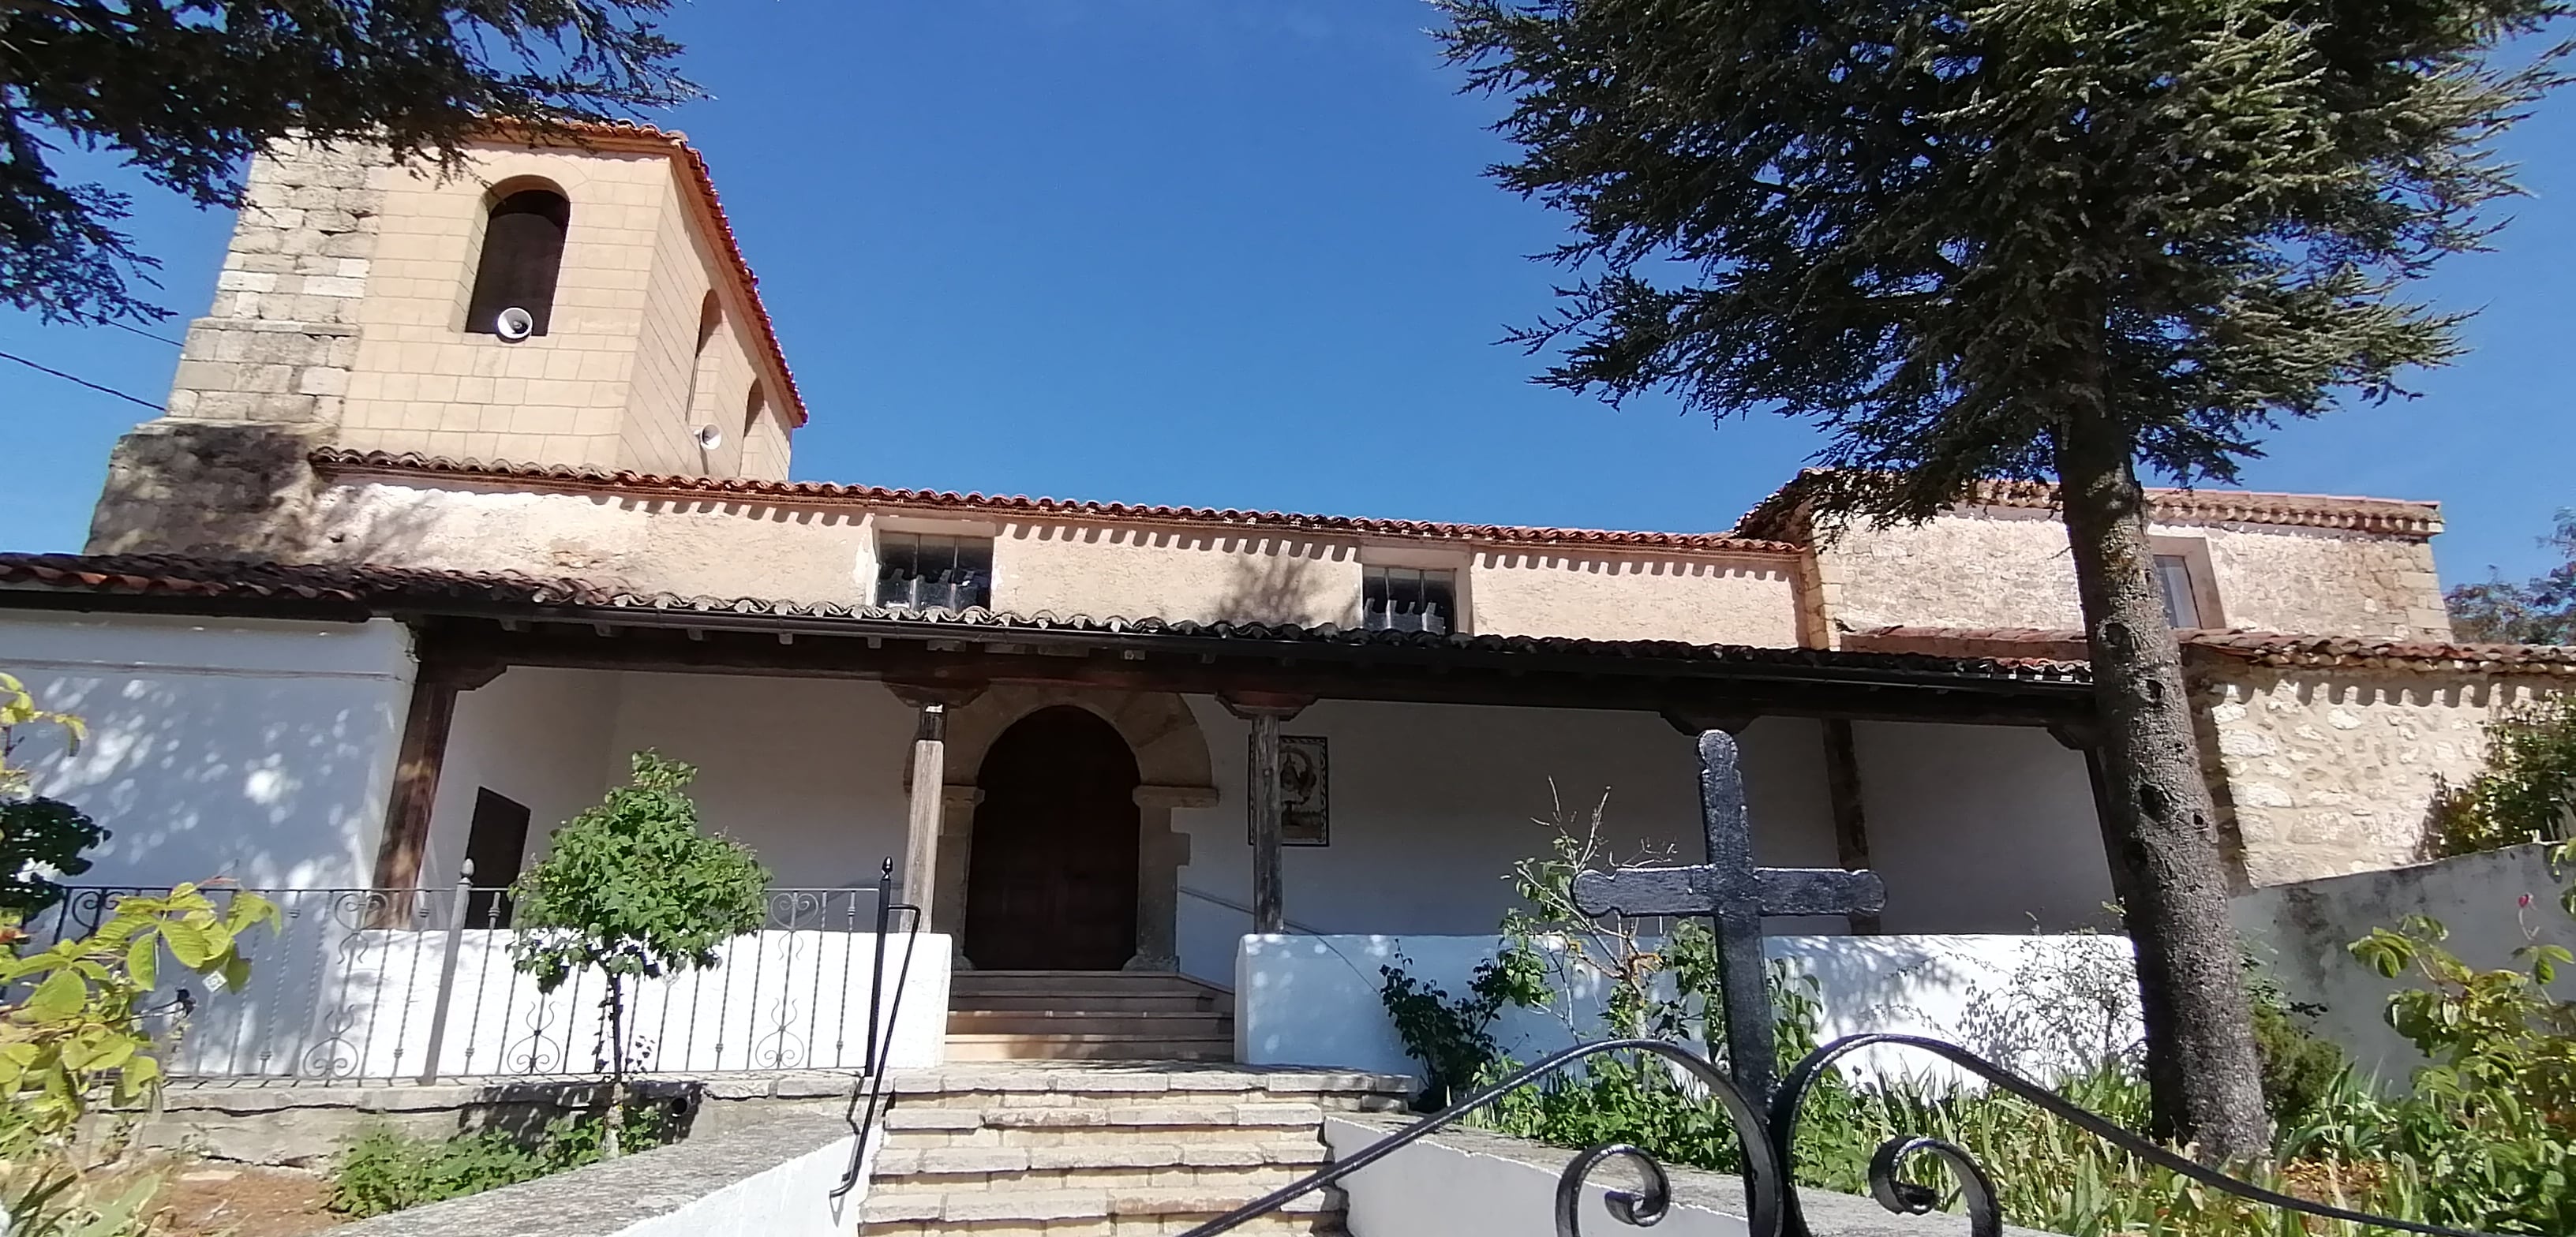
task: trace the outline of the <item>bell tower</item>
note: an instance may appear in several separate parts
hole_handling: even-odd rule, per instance
[[[165,415],[119,440],[88,540],[91,551],[288,555],[299,542],[317,486],[309,458],[319,448],[696,476],[784,478],[792,433],[806,413],[700,156],[677,134],[631,125],[598,125],[544,134],[486,134],[457,169],[399,165],[378,147],[287,144],[256,157],[210,310],[191,324]]]

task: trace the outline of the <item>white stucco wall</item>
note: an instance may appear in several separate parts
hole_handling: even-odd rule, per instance
[[[62,614],[0,610],[0,668],[23,680],[43,707],[84,717],[90,738],[79,754],[64,758],[58,735],[38,732],[15,755],[36,770],[36,792],[71,802],[114,831],[82,883],[160,885],[227,875],[258,888],[362,885],[371,868],[415,668],[405,628],[387,619],[357,624]]]
[[[1958,1042],[2036,1078],[2085,1064],[2035,1026],[2047,1016],[2014,1003],[2036,991],[2054,992],[2055,976],[2069,970],[2126,976],[2133,968],[2127,940],[2117,936],[1927,935],[1923,936],[1777,936],[1766,939],[1766,955],[1815,980],[1822,1011],[1819,1041],[1872,1030],[1927,1035]],[[1418,1075],[1380,999],[1381,966],[1392,965],[1455,996],[1464,995],[1476,967],[1496,955],[1503,942],[1497,936],[1278,936],[1243,937],[1236,961],[1237,1059],[1246,1063],[1327,1066]],[[1552,1009],[1505,1009],[1494,1027],[1504,1054],[1524,1064],[1583,1039],[1602,1039],[1604,988],[1595,969],[1557,964],[1566,980]],[[1959,1073],[1935,1059],[1893,1048],[1869,1048],[1845,1059],[1848,1068],[1881,1074],[1957,1078]],[[2133,1006],[2101,1036],[2104,1049],[2131,1045],[2141,1037]]]
[[[699,767],[690,791],[706,829],[739,839],[759,853],[778,888],[872,887],[884,858],[902,859],[906,810],[903,778],[915,721],[912,712],[874,682],[703,674],[670,674],[518,668],[461,697],[437,800],[430,871],[439,883],[453,879],[478,787],[488,787],[531,807],[530,856],[542,855],[548,834],[627,776],[630,754],[648,748]]]
[[[1331,824],[1329,846],[1283,848],[1284,914],[1295,924],[1320,932],[1490,933],[1515,896],[1505,878],[1516,859],[1544,854],[1555,831],[1536,822],[1560,811],[1582,818],[1608,793],[1605,835],[1620,861],[1637,860],[1644,845],[1668,848],[1680,862],[1702,859],[1695,742],[1654,715],[1597,711],[1324,701],[1283,724],[1282,733],[1328,739]],[[1765,718],[1741,738],[1758,856],[1765,863],[1832,866],[1835,856],[1815,722]],[[1213,808],[1175,811],[1174,828],[1192,837],[1181,885],[1242,904],[1250,900],[1250,853],[1244,820],[1247,724],[1207,697],[1188,701],[1208,739],[1219,796]],[[1230,982],[1236,940],[1249,926],[1245,915],[1183,894],[1180,944],[1184,970],[1215,982]]]
[[[2115,897],[2084,760],[2039,728],[1863,722],[1854,727],[1872,865],[1888,887],[1884,931],[2004,933],[2114,927],[2117,920],[2103,908]]]
[[[2233,899],[2230,916],[2292,1000],[2325,1007],[2314,1029],[2348,1049],[2359,1067],[2391,1081],[2401,1080],[2426,1060],[2385,1023],[2386,999],[2399,989],[2427,987],[2417,974],[2387,980],[2349,953],[2348,946],[2378,928],[2396,928],[2408,915],[2428,915],[2449,929],[2443,946],[2477,969],[2516,968],[2512,951],[2534,941],[2576,949],[2576,927],[2558,905],[2564,882],[2548,870],[2547,847],[2535,844],[2385,870],[2327,877],[2254,889]],[[2563,999],[2576,999],[2576,974],[2563,970],[2551,991]]]

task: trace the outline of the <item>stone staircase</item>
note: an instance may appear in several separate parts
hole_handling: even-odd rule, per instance
[[[1341,1071],[1254,1069],[1184,1063],[1063,1063],[1041,1067],[971,1066],[897,1074],[857,1232],[864,1237],[963,1235],[978,1237],[1133,1237],[1178,1234],[1304,1176],[1329,1161],[1320,1126],[1326,1111],[1389,1111],[1401,1108],[1409,1079]],[[1343,1234],[1341,1194],[1327,1190],[1233,1231],[1245,1235]]]
[[[1233,1009],[1229,992],[1174,973],[1046,971],[959,971],[952,978],[946,1054],[948,1061],[1075,1060],[1227,1061],[1233,1057]]]

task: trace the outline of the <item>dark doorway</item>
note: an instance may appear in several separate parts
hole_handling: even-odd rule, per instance
[[[1079,707],[1057,706],[1034,712],[1008,728],[985,754],[978,781],[983,797],[975,809],[965,910],[965,955],[976,967],[991,970],[1116,970],[1135,953],[1140,819],[1134,796],[1140,777],[1133,753],[1110,723]]]
[[[468,906],[467,925],[473,927],[508,926],[508,897],[501,889],[515,882],[521,873],[531,815],[528,807],[486,788],[479,788],[466,847],[466,859],[473,865]]]

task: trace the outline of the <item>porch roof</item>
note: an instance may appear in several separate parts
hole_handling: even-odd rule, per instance
[[[422,664],[489,668],[523,665],[875,678],[921,687],[1033,682],[1229,694],[1647,710],[1685,721],[1776,714],[2049,724],[2090,717],[2089,667],[2053,656],[1959,655],[1351,629],[1338,626],[905,609],[838,603],[640,593],[593,580],[368,564],[292,564],[149,555],[0,555],[0,607],[161,612],[354,621],[381,615],[405,620],[422,633]]]

